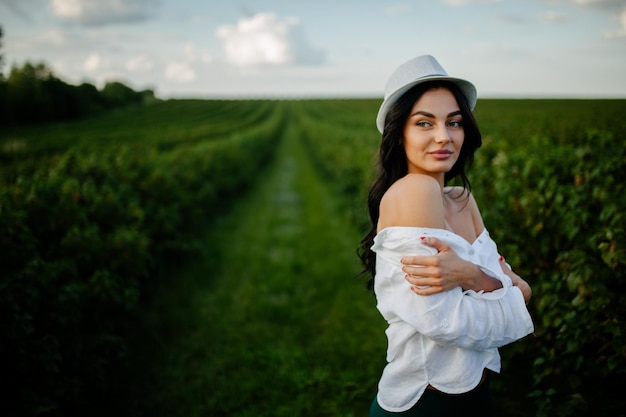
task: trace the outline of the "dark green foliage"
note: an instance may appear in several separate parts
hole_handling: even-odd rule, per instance
[[[625,224],[626,198],[622,179],[626,166],[626,152],[621,144],[626,126],[620,116],[626,108],[624,101],[548,102],[509,103],[513,115],[518,108],[522,119],[534,122],[522,124],[524,138],[514,142],[509,136],[490,136],[484,150],[491,149],[479,158],[474,173],[476,192],[483,203],[486,221],[502,246],[502,252],[521,274],[529,279],[534,289],[534,299],[530,306],[537,326],[535,336],[507,350],[511,363],[520,358],[532,368],[526,380],[532,388],[529,392],[541,416],[582,416],[592,412],[607,415],[623,415],[625,405],[618,388],[626,378],[625,290],[626,251]],[[503,127],[501,120],[485,118],[485,128],[496,132]],[[536,124],[542,128],[530,131],[525,130]],[[535,114],[527,114],[534,108],[538,109]]]
[[[95,148],[104,149],[141,143],[150,145],[152,151],[166,151],[179,146],[184,143],[189,144],[203,141],[223,138],[240,129],[257,128],[272,116],[276,106],[270,101],[252,101],[248,102],[226,101],[170,100],[157,102],[149,106],[139,106],[106,113],[106,116],[41,125],[8,127],[0,131],[0,181],[15,181],[7,175],[30,176],[33,170],[56,159],[70,148],[94,153]],[[237,120],[235,128],[232,124]]]
[[[279,106],[261,123],[240,129],[231,123],[232,133],[206,140],[180,141],[178,146],[163,150],[158,146],[173,139],[155,134],[152,138],[107,147],[78,145],[61,151],[57,158],[40,158],[37,165],[27,160],[25,168],[16,162],[2,169],[0,195],[0,264],[2,268],[0,287],[0,355],[3,369],[0,382],[9,389],[3,407],[12,415],[66,415],[103,406],[124,387],[116,377],[123,374],[128,347],[126,340],[138,308],[158,283],[158,270],[194,252],[194,239],[219,211],[228,206],[233,197],[253,180],[255,171],[268,161],[283,126],[283,112]],[[131,117],[126,119],[126,126],[131,126],[137,121]],[[176,124],[176,113],[171,113],[169,123]],[[101,135],[115,134],[114,130],[102,130]],[[208,109],[206,103],[196,102],[198,106]]]
[[[11,414],[48,415],[72,413],[113,398],[124,398],[123,363],[129,357],[127,337],[137,310],[163,284],[157,270],[177,264],[186,254],[195,253],[197,233],[204,233],[214,215],[228,206],[268,159],[287,124],[286,109],[292,123],[289,134],[304,139],[309,155],[331,181],[350,220],[366,232],[365,192],[372,176],[379,137],[373,124],[379,100],[321,100],[288,102],[179,100],[162,102],[80,122],[6,129],[0,133],[0,327],[1,383],[10,387],[3,407]],[[623,181],[625,158],[624,143],[626,101],[620,100],[480,100],[475,112],[485,139],[469,176],[486,224],[508,262],[532,285],[534,292],[530,307],[536,326],[536,334],[502,349],[503,372],[493,383],[499,415],[544,416],[624,415],[625,401],[618,391],[626,378],[625,301],[626,240],[624,234],[626,203]],[[319,382],[330,376],[313,374],[288,376],[302,382],[302,392],[330,396]],[[362,325],[360,316],[345,315],[351,327]],[[253,393],[255,380],[248,380],[245,388]],[[258,296],[258,288],[251,286],[250,297]],[[353,350],[365,343],[355,339]],[[319,268],[310,261],[305,268]]]
[[[503,408],[522,408],[522,416],[543,416],[624,415],[626,403],[619,390],[626,379],[626,248],[625,227],[626,197],[623,178],[626,168],[624,100],[480,100],[475,113],[483,134],[484,144],[469,175],[487,227],[498,243],[501,252],[518,273],[529,281],[535,292],[530,307],[536,326],[535,335],[502,349],[504,369],[494,388]],[[365,207],[365,193],[379,141],[372,123],[379,101],[362,101],[358,105],[345,101],[311,102],[303,118],[308,146],[345,198],[349,207]],[[365,225],[365,216],[357,217]]]
[[[101,91],[101,94],[108,106],[113,107],[119,107],[128,104],[137,104],[142,102],[143,98],[141,93],[136,92],[129,87],[119,82],[107,82]]]
[[[43,63],[33,64],[27,62],[21,67],[13,66],[6,81],[0,76],[0,121],[5,125],[19,125],[38,124],[46,122],[72,120],[96,115],[105,110],[151,102],[155,101],[154,92],[149,90],[137,92],[119,82],[108,82],[100,92],[93,85],[86,83],[76,86],[67,84],[55,76],[50,68]]]
[[[1,91],[2,86],[1,82],[4,81],[4,76],[2,72],[2,71],[4,64],[4,55],[0,53],[0,100],[2,97],[2,89]],[[2,42],[3,32],[2,27],[0,27],[0,49],[2,46]]]

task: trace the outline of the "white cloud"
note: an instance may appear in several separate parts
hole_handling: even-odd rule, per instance
[[[171,62],[167,64],[165,71],[165,75],[166,79],[179,83],[186,83],[195,80],[196,76],[195,72],[188,63],[182,62]]]
[[[195,44],[190,42],[176,47],[176,51],[169,52],[169,60],[165,65],[163,72],[163,76],[168,81],[178,85],[185,84],[191,85],[190,83],[198,80],[197,71],[202,72],[206,69],[206,65],[211,63],[213,59],[211,55],[208,51],[196,48]]]
[[[100,25],[112,23],[128,22],[148,19],[157,5],[156,0],[51,0],[50,6],[53,14],[58,17],[68,21],[88,25]]]
[[[132,58],[126,62],[126,67],[128,71],[133,72],[145,72],[150,70],[154,67],[154,63],[148,56],[144,55],[139,55]]]
[[[227,25],[217,28],[217,36],[222,41],[228,60],[233,63],[240,66],[248,66],[258,64],[285,64],[291,61],[287,36],[289,26],[294,24],[293,20],[280,21],[273,13],[261,13],[248,19],[242,19],[234,26]]]
[[[248,18],[241,18],[236,25],[224,25],[217,28],[216,35],[222,43],[228,62],[241,67],[247,67],[268,64],[273,65],[296,64],[320,64],[323,60],[323,53],[313,48],[305,38],[299,27],[299,21],[295,18],[280,19],[273,13],[260,13]]]
[[[104,70],[110,68],[110,62],[106,59],[102,57],[99,53],[95,52],[90,54],[88,58],[84,61],[83,65],[83,69],[87,72],[91,72],[92,73]]]
[[[209,63],[213,61],[213,57],[212,57],[211,53],[205,50],[198,50],[193,43],[186,43],[183,48],[185,55],[188,61],[195,62],[199,61],[203,63]]]

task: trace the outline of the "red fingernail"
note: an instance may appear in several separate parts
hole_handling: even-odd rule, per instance
[[[419,238],[423,241],[425,241],[426,238],[423,236]]]
[[[499,261],[502,262],[503,262],[504,258],[503,256],[500,256]]]

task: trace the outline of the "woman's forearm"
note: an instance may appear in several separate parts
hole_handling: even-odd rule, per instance
[[[470,262],[467,262],[468,266],[468,270],[472,270],[475,271],[471,274],[468,274],[468,280],[461,286],[465,290],[473,290],[477,292],[479,291],[490,292],[494,291],[503,287],[502,282],[496,278],[492,277],[488,275],[480,268],[476,265]]]

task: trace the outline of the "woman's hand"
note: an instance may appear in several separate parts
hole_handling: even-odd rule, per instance
[[[511,278],[513,286],[517,286],[521,291],[523,295],[526,304],[528,304],[531,298],[532,294],[532,290],[528,283],[525,281],[515,273],[512,270],[505,261],[503,257],[500,257],[500,263],[501,267],[504,273]]]
[[[477,291],[492,291],[502,287],[501,281],[487,275],[476,265],[459,257],[450,247],[436,238],[423,238],[423,243],[436,249],[438,254],[430,256],[406,256],[401,260],[407,281],[413,285],[412,290],[418,295],[429,295],[447,291],[459,286],[466,290],[471,289]]]

